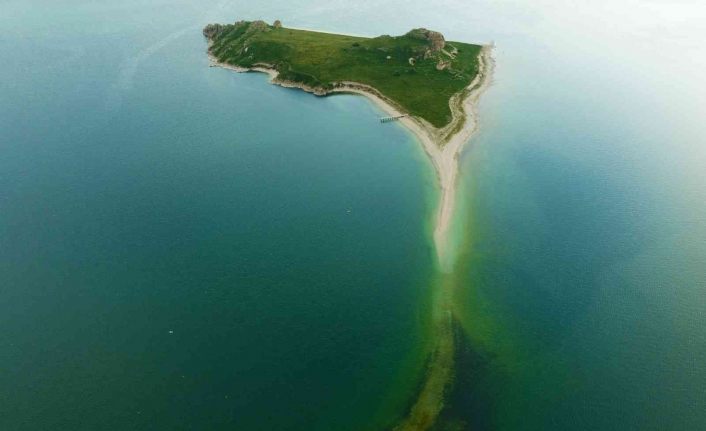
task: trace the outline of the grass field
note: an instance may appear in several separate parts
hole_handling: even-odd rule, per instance
[[[431,50],[431,43],[413,32],[398,37],[384,36],[367,38],[274,27],[259,21],[214,26],[210,35],[213,44],[210,51],[219,61],[248,68],[258,63],[272,64],[280,73],[280,78],[327,90],[333,88],[336,82],[352,81],[373,86],[409,114],[425,119],[435,127],[443,127],[451,121],[449,98],[469,85],[478,72],[478,56],[482,46],[456,42],[446,42],[445,50]],[[438,70],[439,62],[444,62],[444,70]]]

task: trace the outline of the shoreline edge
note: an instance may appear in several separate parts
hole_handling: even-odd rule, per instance
[[[328,91],[294,82],[278,79],[278,74],[273,65],[261,63],[249,68],[240,67],[218,61],[210,52],[211,44],[209,40],[208,53],[210,67],[220,67],[240,73],[249,72],[257,72],[269,74],[270,83],[288,88],[297,88],[319,96],[335,94],[354,94],[364,96],[374,103],[389,116],[405,116],[398,120],[417,138],[434,167],[439,184],[441,195],[435,220],[433,236],[439,267],[444,272],[450,272],[453,265],[449,248],[449,235],[456,198],[459,157],[465,145],[479,128],[478,113],[478,104],[480,97],[490,85],[495,64],[492,54],[493,44],[483,45],[479,57],[479,71],[473,81],[463,90],[452,97],[449,102],[452,114],[452,121],[442,128],[436,128],[426,121],[410,115],[373,87],[361,83],[346,81],[336,83],[333,89]]]

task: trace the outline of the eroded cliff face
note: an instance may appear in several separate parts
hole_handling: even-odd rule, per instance
[[[240,20],[231,25],[226,25],[214,23],[207,24],[202,31],[204,36],[209,39],[214,39],[222,32],[228,30],[237,29],[242,27],[246,27],[246,34],[250,36],[258,32],[270,31],[270,26],[265,22],[261,20],[258,20],[250,22]],[[279,21],[275,21],[275,25],[276,29],[281,27],[281,22],[279,23],[279,27],[276,26]]]
[[[263,31],[268,31],[269,29],[269,25],[264,21],[261,20],[251,21],[248,31],[256,32]]]
[[[422,28],[418,28],[410,31],[405,35],[427,42],[428,48],[426,57],[429,57],[429,55],[440,51],[445,48],[445,39],[442,33]],[[262,31],[269,31],[270,27],[267,23],[261,20],[251,21],[253,22],[241,21],[237,21],[232,26],[236,28],[246,25],[248,26],[247,33],[254,33]],[[203,35],[211,40],[228,27],[226,25],[218,24],[207,24],[203,30]],[[281,20],[276,20],[272,27],[276,29],[282,28]]]
[[[223,30],[224,26],[220,24],[207,24],[202,31],[204,36],[210,39],[214,38],[215,36]]]
[[[423,28],[418,28],[410,31],[407,35],[415,38],[424,40],[428,41],[430,48],[431,52],[437,52],[441,50],[445,47],[445,38],[441,33]]]

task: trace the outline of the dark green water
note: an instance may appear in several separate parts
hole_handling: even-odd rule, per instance
[[[2,66],[0,189],[0,327],[0,430],[190,429],[298,430],[363,429],[395,419],[417,382],[424,292],[433,262],[427,233],[434,191],[432,173],[416,143],[399,127],[381,127],[375,119],[381,114],[360,97],[319,98],[267,85],[265,76],[208,68],[204,41],[197,27],[156,50],[147,46],[138,64],[109,54],[132,51],[130,28],[108,34],[82,27],[40,33],[35,20],[2,41],[1,50],[13,65]]]
[[[706,428],[705,318],[706,296],[706,164],[703,92],[697,71],[706,66],[698,10],[658,3],[625,7],[609,1],[567,6],[516,2],[379,3],[150,1],[109,2],[56,1],[7,1],[0,5],[0,259],[0,430],[178,430],[281,430],[384,429],[403,414],[418,387],[428,345],[429,291],[443,285],[454,291],[456,370],[438,428],[486,430],[696,430]],[[481,132],[464,155],[455,236],[457,261],[452,274],[437,275],[429,235],[436,197],[433,173],[416,143],[396,125],[383,127],[374,121],[379,114],[366,100],[354,97],[320,98],[267,85],[265,77],[208,68],[200,29],[205,22],[281,18],[286,25],[360,34],[399,34],[419,25],[442,31],[452,40],[497,41],[495,82],[481,105]]]

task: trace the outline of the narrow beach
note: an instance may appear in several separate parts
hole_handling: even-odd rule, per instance
[[[431,324],[434,335],[429,346],[430,360],[425,371],[419,392],[414,395],[412,407],[403,420],[396,425],[394,431],[423,431],[432,427],[444,407],[446,390],[453,380],[454,356],[455,352],[454,329],[455,320],[452,295],[453,283],[448,277],[453,268],[453,254],[450,249],[449,238],[455,205],[460,154],[464,146],[478,129],[478,100],[491,83],[494,64],[492,56],[492,45],[487,45],[482,48],[479,58],[479,72],[472,82],[462,91],[453,96],[449,102],[453,120],[444,128],[436,128],[418,117],[404,116],[398,120],[417,137],[433,165],[437,174],[441,193],[434,225],[433,237],[441,277],[434,282],[434,297],[431,309]],[[252,68],[242,68],[218,62],[214,57],[210,56],[212,66],[222,67],[239,72],[255,71],[266,73],[270,76],[270,82],[281,86],[299,88],[318,95],[337,93],[357,94],[367,97],[390,116],[401,116],[407,114],[373,87],[354,82],[339,82],[333,90],[326,93],[300,84],[277,79],[277,71],[267,65],[258,65]]]
[[[478,129],[478,112],[477,107],[480,97],[491,83],[494,64],[492,57],[492,45],[484,45],[479,58],[479,73],[464,91],[456,95],[450,102],[452,121],[443,128],[436,128],[424,120],[411,116],[406,116],[398,120],[417,137],[432,163],[437,174],[441,195],[434,226],[433,238],[439,264],[442,271],[446,272],[450,271],[453,263],[449,256],[449,235],[456,198],[456,186],[458,174],[458,158],[464,146]],[[297,88],[319,95],[342,93],[362,95],[370,99],[390,116],[400,116],[406,114],[372,86],[354,82],[341,82],[334,89],[327,93],[293,82],[278,80],[276,70],[263,64],[252,68],[244,68],[220,62],[209,53],[210,67],[220,67],[239,72],[260,72],[269,74],[271,83],[286,87]]]

